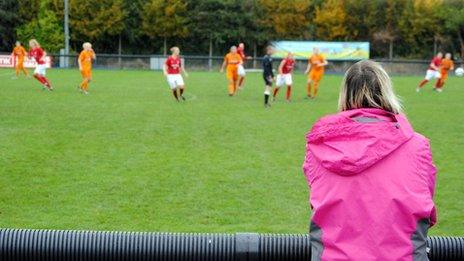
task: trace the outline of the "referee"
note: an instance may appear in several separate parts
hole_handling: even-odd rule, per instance
[[[274,76],[272,64],[272,55],[274,51],[273,47],[269,45],[266,49],[266,54],[263,58],[262,61],[263,73],[263,77],[265,84],[264,99],[264,103],[265,107],[270,107],[269,98],[271,93],[273,78],[274,80]]]

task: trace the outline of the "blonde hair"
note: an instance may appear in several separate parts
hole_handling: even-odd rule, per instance
[[[176,51],[180,52],[180,51],[179,47],[175,46],[174,46],[170,48],[171,53],[174,53]]]
[[[32,39],[29,41],[29,45],[31,45],[31,43],[36,47],[40,47],[40,45],[36,39]]]
[[[83,47],[84,49],[89,48],[93,47],[91,46],[93,45],[89,42],[85,42],[84,44],[83,42]]]
[[[391,79],[381,65],[371,60],[363,60],[352,65],[347,71],[344,77],[341,88],[339,98],[339,110],[342,111],[361,108],[377,108],[397,114],[402,112],[402,107],[399,99],[394,92]]]

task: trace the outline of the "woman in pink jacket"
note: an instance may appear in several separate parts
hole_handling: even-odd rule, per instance
[[[357,63],[348,69],[342,85],[339,100],[339,113],[324,117],[315,123],[307,138],[307,150],[303,169],[311,190],[310,201],[312,212],[310,234],[313,260],[427,260],[426,243],[427,230],[436,222],[436,212],[433,200],[436,172],[427,138],[415,132],[403,114],[400,103],[393,90],[390,78],[379,64],[366,60]]]

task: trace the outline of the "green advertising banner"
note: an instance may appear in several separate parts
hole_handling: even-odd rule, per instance
[[[321,54],[328,60],[358,60],[369,59],[370,50],[370,46],[369,42],[326,42],[304,41],[276,41],[272,43],[276,50],[274,57],[281,58],[285,57],[288,52],[292,52],[297,59],[308,59],[312,54],[314,46],[315,47],[319,48]]]

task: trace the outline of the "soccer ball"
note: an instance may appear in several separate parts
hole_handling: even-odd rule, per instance
[[[455,70],[455,75],[459,77],[460,77],[464,76],[464,68],[460,67]]]

